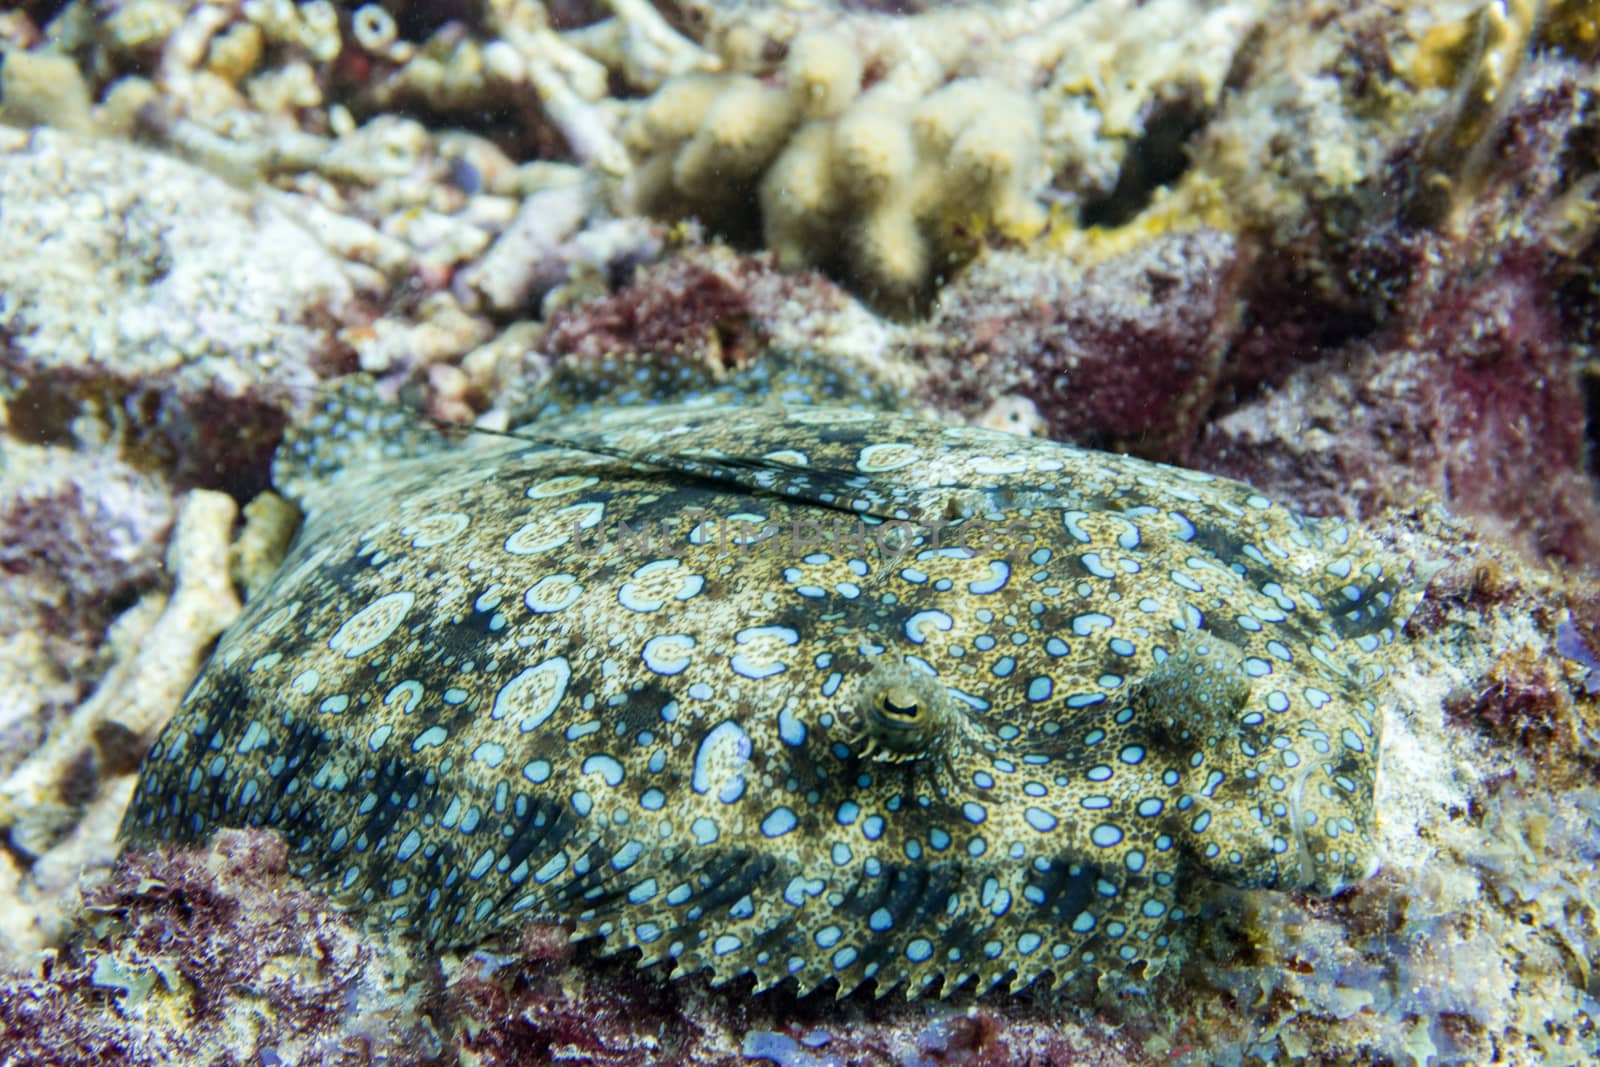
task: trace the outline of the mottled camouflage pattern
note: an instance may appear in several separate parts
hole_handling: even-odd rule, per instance
[[[131,838],[197,840],[217,826],[273,826],[288,838],[294,870],[343,899],[438,946],[470,943],[529,916],[554,916],[679,970],[840,987],[1013,982],[1082,970],[1153,973],[1164,961],[1184,878],[1330,892],[1373,871],[1373,780],[1393,642],[1416,597],[1405,561],[1386,559],[1351,525],[1306,519],[1229,480],[1058,444],[868,411],[749,405],[618,409],[540,419],[538,444],[513,439],[353,470],[301,494],[310,519],[272,586],[248,605],[150,754],[124,830]]]

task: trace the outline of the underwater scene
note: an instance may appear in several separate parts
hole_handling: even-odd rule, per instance
[[[0,5],[0,1065],[923,1067],[1600,1065],[1600,97],[1600,1],[1548,0],[18,0]]]

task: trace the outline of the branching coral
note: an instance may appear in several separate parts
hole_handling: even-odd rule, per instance
[[[735,241],[761,239],[785,267],[815,266],[843,278],[882,308],[905,309],[965,263],[989,235],[1027,239],[1047,220],[1042,200],[1059,204],[1057,223],[1122,222],[1144,210],[1157,189],[1185,172],[1187,138],[1213,115],[1260,7],[1246,0],[1201,8],[1187,0],[1149,3],[994,5],[900,17],[859,13],[807,19],[738,6],[707,9],[708,41],[728,72],[675,79],[633,111],[623,137],[642,162],[632,189],[632,207],[675,216],[695,215]],[[740,131],[760,129],[760,138],[714,131],[735,113]]]
[[[1041,117],[1032,98],[989,78],[959,78],[929,93],[892,76],[862,92],[863,58],[849,38],[826,28],[801,34],[791,43],[780,86],[743,75],[692,75],[671,81],[636,110],[625,137],[643,159],[633,196],[648,211],[704,215],[728,229],[748,223],[745,206],[754,185],[766,243],[787,267],[818,266],[840,270],[886,306],[905,306],[958,251],[963,233],[993,228],[1009,233],[1027,233],[1041,225],[1044,213],[1032,197],[1044,175],[1039,160]]]

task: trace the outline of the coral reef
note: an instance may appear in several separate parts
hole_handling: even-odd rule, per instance
[[[688,75],[668,82],[632,116],[627,137],[642,159],[632,199],[646,211],[699,215],[735,232],[747,219],[752,194],[758,199],[765,242],[785,268],[813,265],[838,269],[878,304],[902,308],[925,291],[935,273],[951,266],[959,233],[974,229],[1027,235],[1042,225],[1043,211],[1032,197],[1045,176],[1038,162],[1042,122],[1032,99],[993,79],[963,77],[927,93],[889,77],[862,92],[863,60],[848,37],[829,29],[802,33],[790,43],[781,85],[768,85],[747,75]]]
[[[0,976],[0,1033],[12,1062],[88,1065],[110,1062],[157,1065],[177,1062],[294,1063],[419,1065],[442,1062],[442,1042],[421,1006],[429,985],[414,980],[418,967],[401,955],[377,953],[327,901],[297,889],[285,873],[283,843],[270,835],[231,833],[218,836],[207,851],[173,854],[149,853],[120,866],[89,892],[83,907],[91,918],[37,974]]]
[[[0,926],[0,944],[10,951],[54,942],[64,925],[63,912],[81,871],[104,865],[115,850],[114,837],[119,814],[128,801],[129,773],[136,769],[151,737],[184,694],[207,649],[240,610],[228,574],[228,542],[236,508],[229,496],[196,490],[185,497],[165,559],[172,589],[151,591],[117,621],[108,642],[112,660],[94,693],[82,702],[0,782],[0,829],[12,854],[32,861],[27,874],[14,889],[23,913],[12,910]]]
[[[114,142],[84,140],[41,128],[31,134],[0,128],[0,196],[7,206],[0,225],[0,350],[13,432],[39,442],[112,441],[124,446],[140,467],[163,469],[181,483],[229,487],[247,495],[265,486],[258,480],[293,391],[308,386],[323,368],[343,361],[331,325],[356,316],[356,289],[340,262],[292,220],[221,180],[157,154]]]
[[[1475,177],[1478,191],[1452,205],[1449,225],[1434,229],[1409,221],[1405,191],[1426,166],[1419,158],[1434,127],[1392,145],[1390,158],[1369,162],[1373,175],[1305,212],[1281,235],[1296,272],[1246,285],[1241,339],[1230,355],[1222,387],[1243,401],[1219,412],[1187,460],[1283,489],[1318,510],[1376,509],[1427,488],[1459,512],[1478,515],[1537,554],[1588,565],[1600,562],[1600,535],[1586,433],[1597,299],[1593,254],[1597,240],[1592,199],[1599,157],[1593,149],[1595,71],[1557,55],[1530,57],[1515,85],[1503,91],[1499,120],[1485,131],[1487,164]],[[1281,314],[1286,294],[1306,288],[1312,293]],[[1525,492],[1530,480],[1544,490],[1535,498]]]
[[[37,1059],[463,1062],[912,1063],[1589,1063],[1600,1057],[1594,776],[1600,724],[1600,597],[1584,576],[1600,559],[1591,455],[1600,303],[1594,0],[1385,4],[1076,0],[982,4],[594,0],[331,3],[31,0],[0,12],[0,521],[0,776],[30,769],[0,848],[0,1047]],[[817,350],[901,388],[907,408],[1094,443],[1242,477],[1306,508],[1379,521],[1395,554],[1444,563],[1410,629],[1419,651],[1385,727],[1377,878],[1333,899],[1200,892],[1183,906],[1203,916],[1147,997],[1089,989],[1072,1001],[995,997],[951,1010],[646,981],[550,928],[426,967],[297,889],[271,839],[114,861],[111,837],[138,742],[120,727],[120,693],[152,720],[168,713],[220,615],[167,616],[174,578],[161,569],[189,489],[222,489],[243,505],[267,485],[271,451],[308,391],[357,367],[426,416],[503,426],[548,384],[606,369],[707,376]],[[914,118],[938,94],[958,116],[960,85],[1003,84],[1037,121],[1037,171],[976,213],[917,211],[918,167],[952,204],[954,137]],[[787,114],[763,165],[688,202],[670,174],[718,97],[734,88]],[[210,609],[261,585],[295,520],[263,496],[236,537],[215,510],[204,556]],[[645,219],[629,194],[655,184],[667,213],[706,223]],[[874,273],[917,281],[917,301],[894,300]]]
[[[926,395],[939,406],[974,414],[1000,394],[1025,398],[1053,437],[1169,460],[1181,458],[1206,422],[1225,372],[1225,361],[1240,331],[1239,295],[1249,266],[1236,238],[1215,228],[1198,228],[1154,234],[1124,254],[1096,261],[1082,249],[1048,254],[1005,253],[987,256],[943,291],[936,314],[907,330],[911,351],[938,371],[927,378]]]
[[[74,652],[98,637],[117,612],[160,582],[163,544],[173,519],[173,504],[159,480],[109,455],[49,450],[8,438],[0,442],[0,531],[0,568],[8,578],[0,590],[0,627],[9,637],[27,632],[54,650],[56,667],[70,675],[80,675],[90,664]]]

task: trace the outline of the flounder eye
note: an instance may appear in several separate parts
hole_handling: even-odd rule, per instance
[[[879,691],[876,695],[878,706],[884,716],[892,721],[898,721],[914,725],[922,716],[922,708],[916,694],[907,686],[889,686]]]
[[[856,707],[862,741],[862,754],[884,760],[907,760],[925,757],[940,751],[950,726],[951,709],[949,697],[937,679],[896,662],[885,662],[875,666],[860,682]]]

